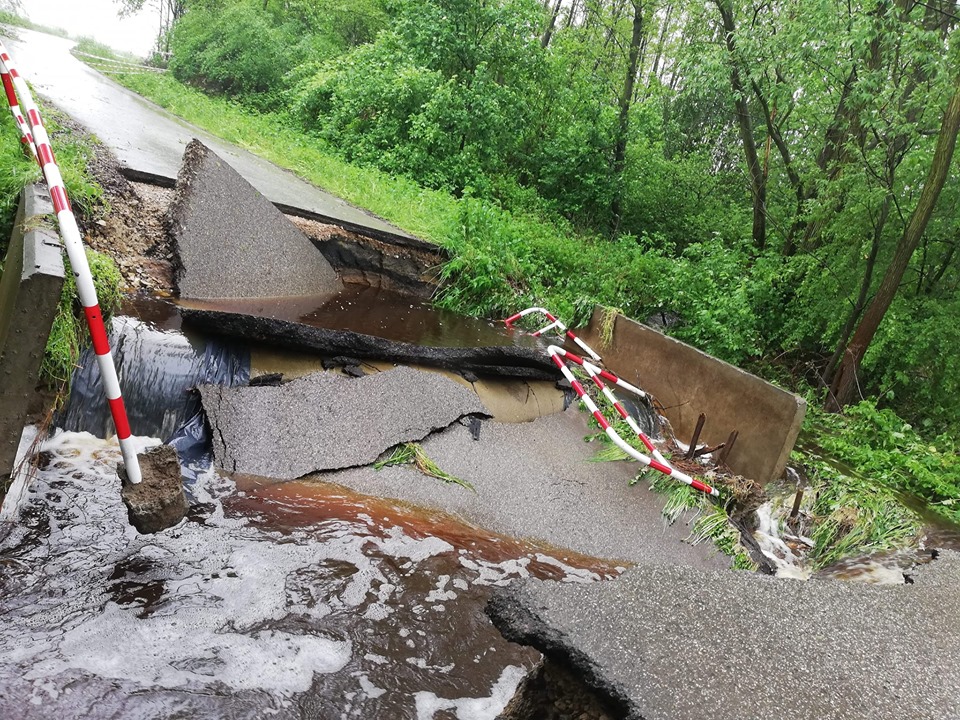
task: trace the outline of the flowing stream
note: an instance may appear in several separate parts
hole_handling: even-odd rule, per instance
[[[253,477],[227,477],[213,470],[196,427],[196,400],[188,390],[199,382],[245,382],[250,368],[244,352],[184,336],[164,311],[155,318],[118,317],[113,332],[138,441],[143,448],[173,438],[190,439],[184,458],[192,507],[186,522],[150,537],[140,535],[128,524],[115,470],[120,457],[115,440],[100,439],[108,422],[105,409],[96,407],[97,382],[80,370],[73,397],[59,420],[67,427],[31,445],[28,431],[21,449],[36,453],[37,463],[10,494],[3,513],[20,521],[0,523],[0,708],[1,718],[335,718],[494,718],[539,656],[532,650],[505,642],[482,612],[492,588],[526,576],[585,583],[613,577],[624,569],[590,558],[489,533],[438,513],[428,513],[324,483],[271,481]]]

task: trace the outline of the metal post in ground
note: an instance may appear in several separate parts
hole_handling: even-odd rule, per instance
[[[127,476],[131,483],[141,483],[142,476],[120,388],[117,374],[85,250],[77,223],[39,111],[25,80],[20,76],[4,45],[0,41],[0,57],[13,85],[20,104],[24,110],[36,149],[36,154],[50,193],[62,238],[74,273],[78,293],[90,333],[105,394],[115,426]]]

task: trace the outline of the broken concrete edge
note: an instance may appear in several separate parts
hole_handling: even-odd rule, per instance
[[[4,380],[0,387],[0,479],[11,475],[24,425],[31,412],[38,412],[41,396],[37,391],[40,370],[48,337],[58,310],[65,274],[61,243],[50,219],[54,211],[46,185],[34,184],[25,187],[22,191],[8,249],[7,260],[0,284],[0,375]]]
[[[420,444],[436,434],[447,431],[453,426],[459,424],[463,425],[465,420],[476,419],[480,421],[491,420],[492,416],[485,413],[474,412],[464,414],[447,424],[431,428],[421,436],[401,441],[387,447],[372,461],[323,470],[317,470],[305,473],[291,480],[294,481],[301,481],[309,480],[320,474],[331,474],[373,467],[378,463],[390,457],[396,450],[405,445],[412,444]],[[476,489],[468,483],[467,484],[447,481],[420,473],[446,485],[454,485],[476,493]],[[269,478],[281,483],[289,480],[274,478]],[[389,498],[399,502],[399,498]],[[459,522],[465,522],[464,518],[460,518]]]
[[[486,613],[506,638],[535,648],[582,677],[589,689],[615,704],[624,718],[661,717],[733,718],[756,717],[896,717],[903,706],[914,709],[910,716],[938,719],[957,716],[956,635],[956,589],[960,576],[960,553],[944,549],[935,561],[917,566],[914,584],[886,586],[836,580],[802,582],[728,570],[705,572],[678,566],[637,565],[612,581],[583,585],[528,579],[495,590]],[[740,685],[746,668],[736,662],[746,657],[763,667],[778,667],[780,674]],[[862,698],[855,693],[874,682],[876,693]],[[927,676],[944,679],[931,689]]]
[[[448,251],[439,245],[409,234],[387,232],[282,203],[273,202],[274,206],[283,213],[336,226],[353,233],[389,244],[440,253],[448,256]],[[139,170],[121,165],[120,173],[129,180],[171,189],[176,187],[177,178]],[[383,220],[374,214],[364,210],[373,217]]]
[[[614,720],[618,713],[604,702],[577,677],[566,668],[546,658],[542,658],[532,670],[522,678],[514,694],[496,720],[529,720],[533,718],[549,718],[553,720]]]
[[[601,341],[601,329],[607,309],[597,304],[588,326],[581,331],[582,336],[600,352],[610,369],[649,392],[659,400],[678,438],[685,441],[691,436],[698,414],[704,412],[708,418],[701,439],[711,446],[726,442],[731,431],[738,430],[740,434],[726,463],[736,473],[764,484],[782,476],[801,428],[806,411],[806,402],[803,398],[644,324],[618,313],[609,346]]]
[[[495,626],[508,641],[535,648],[548,660],[582,681],[585,687],[593,692],[600,704],[612,715],[619,718],[631,718],[632,705],[629,692],[617,684],[606,679],[600,668],[583,652],[573,647],[562,631],[549,625],[529,609],[530,602],[524,603],[524,589],[522,583],[514,583],[506,588],[497,589],[487,602],[485,612]]]
[[[174,274],[178,293],[185,298],[237,298],[324,295],[341,291],[342,284],[333,268],[306,235],[223,158],[200,141],[194,138],[185,148],[173,198],[168,209],[168,223],[174,251]],[[280,265],[270,260],[277,257],[284,259]]]
[[[212,443],[215,463],[223,471],[293,481],[320,472],[331,472],[373,466],[391,450],[404,443],[416,443],[469,417],[490,418],[476,394],[443,376],[408,368],[399,368],[395,371],[354,378],[327,372],[313,373],[277,386],[238,386],[202,385],[198,388]],[[419,407],[408,403],[428,394],[434,401]],[[370,400],[357,404],[357,393],[365,394]],[[351,415],[359,411],[364,419],[351,421]],[[297,431],[309,417],[308,424]]]
[[[423,365],[461,371],[465,370],[480,374],[496,375],[541,380],[556,380],[556,370],[546,352],[517,346],[492,346],[469,348],[422,346],[380,338],[350,331],[325,329],[285,320],[232,312],[181,307],[180,313],[184,324],[221,336],[322,355],[370,359],[386,359],[399,364]]]
[[[301,228],[338,273],[343,282],[385,289],[425,299],[433,298],[440,286],[439,268],[449,258],[438,246],[428,249],[419,249],[389,243],[345,230],[336,226],[325,226],[333,230],[322,237],[318,237],[305,228]]]
[[[138,454],[143,480],[135,485],[130,482],[122,462],[117,467],[118,476],[121,482],[121,497],[127,509],[129,522],[142,534],[151,534],[175,526],[184,519],[188,509],[188,504],[183,486],[182,473],[175,448],[168,445],[158,445]]]

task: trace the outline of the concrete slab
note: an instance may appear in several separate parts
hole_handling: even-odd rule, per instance
[[[234,170],[200,141],[194,140],[186,147],[174,197],[169,210],[172,234],[178,256],[177,283],[181,298],[239,298],[334,294],[343,287],[330,264],[303,233]]]
[[[584,339],[601,353],[608,368],[651,393],[659,400],[679,439],[688,443],[700,413],[704,413],[707,419],[700,440],[712,446],[726,441],[734,429],[740,434],[726,462],[733,471],[761,483],[766,483],[782,475],[805,416],[806,404],[803,398],[783,390],[755,376],[622,315],[617,316],[609,346],[600,341],[603,309],[597,306],[588,326],[581,333]]]
[[[643,486],[628,486],[636,473],[637,463],[597,463],[589,461],[596,448],[583,441],[587,432],[586,415],[573,409],[523,424],[483,423],[476,441],[468,428],[456,424],[421,443],[428,456],[445,471],[472,484],[476,492],[428,478],[408,467],[360,468],[319,475],[316,479],[337,483],[368,494],[401,500],[459,515],[473,524],[518,537],[531,538],[588,555],[625,562],[668,562],[716,568],[729,566],[729,561],[712,547],[686,544],[690,528],[682,521],[667,527],[660,514],[664,500]]]
[[[915,575],[915,585],[874,586],[836,581],[799,582],[735,571],[709,572],[681,566],[636,567],[613,581],[577,587],[550,582],[525,581],[496,592],[487,612],[509,640],[534,646],[553,661],[570,668],[601,696],[614,702],[618,716],[634,719],[737,720],[794,718],[798,720],[890,720],[908,717],[920,720],[945,720],[960,716],[960,594],[960,555],[948,552]]]
[[[235,145],[215,137],[126,89],[76,59],[69,51],[75,41],[18,28],[19,40],[11,40],[8,45],[23,75],[42,96],[50,100],[82,124],[115,154],[128,178],[173,186],[185,146],[194,138],[198,138],[223,158],[260,192],[285,212],[332,223],[351,231],[417,246],[427,244],[382,219],[308,183],[295,175]]]
[[[294,479],[316,471],[368,464],[395,444],[418,440],[468,414],[485,414],[485,410],[475,394],[438,375],[401,367],[394,371],[353,379],[334,373],[317,373],[277,387],[241,387],[201,386],[202,403],[212,429],[216,465],[230,471],[281,479]]]
[[[0,283],[0,488],[5,487],[5,479],[11,474],[21,436],[28,414],[37,410],[39,372],[50,330],[58,309],[65,274],[59,237],[50,220],[54,208],[44,185],[30,185],[22,191]]]

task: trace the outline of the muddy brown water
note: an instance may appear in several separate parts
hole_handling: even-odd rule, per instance
[[[527,576],[582,583],[614,577],[623,569],[609,563],[483,531],[445,515],[357,494],[338,486],[309,481],[278,484],[261,478],[201,474],[193,486],[195,501],[187,523],[155,536],[139,536],[130,528],[116,493],[109,490],[119,455],[115,444],[84,433],[61,433],[44,443],[41,464],[21,511],[22,521],[3,539],[0,569],[0,718],[69,718],[240,717],[493,718],[538,656],[531,650],[505,642],[482,612],[492,588]]]
[[[18,508],[19,522],[0,529],[0,718],[262,718],[494,718],[539,656],[534,651],[505,642],[482,611],[493,588],[526,577],[589,583],[617,576],[623,568],[609,562],[488,532],[452,517],[311,480],[283,483],[248,476],[226,477],[208,468],[209,456],[197,455],[190,471],[191,509],[185,524],[153,536],[140,536],[129,526],[116,486],[117,445],[100,437],[110,427],[105,408],[95,409],[99,389],[94,380],[75,383],[75,401],[66,412],[76,431],[60,431],[39,447],[40,463]],[[167,302],[138,298],[115,323],[114,340],[132,420],[146,447],[195,412],[188,389],[200,381],[243,382],[243,348],[226,349],[180,331],[176,307]],[[509,335],[481,320],[457,332],[458,317],[436,312],[429,318],[406,297],[409,313],[401,314],[400,329],[442,343],[445,327],[479,342],[514,342]],[[384,292],[359,292],[339,298],[340,311],[363,316],[351,302],[370,303]],[[372,331],[380,321],[367,316],[364,327]]]
[[[384,338],[393,341],[433,347],[488,347],[516,345],[526,347],[540,347],[540,342],[528,333],[508,329],[504,325],[435,308],[425,301],[387,290],[356,284],[347,284],[342,291],[332,296],[265,298],[258,299],[198,300],[181,301],[185,307],[241,313],[301,323],[326,329],[350,331]]]

